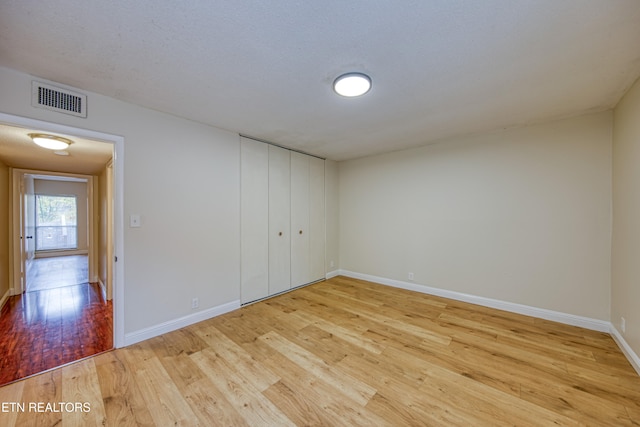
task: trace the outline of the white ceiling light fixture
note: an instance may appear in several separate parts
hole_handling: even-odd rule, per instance
[[[46,148],[52,150],[65,150],[74,142],[69,139],[57,136],[46,134],[32,133],[28,135],[33,141],[33,142],[41,147]]]
[[[372,85],[370,77],[365,74],[356,72],[352,72],[341,75],[335,79],[333,86],[335,92],[340,95],[346,97],[356,97],[364,95],[370,90]]]

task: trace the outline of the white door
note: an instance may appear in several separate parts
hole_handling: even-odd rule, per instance
[[[310,164],[309,173],[309,221],[310,275],[310,281],[315,281],[324,279],[326,275],[325,260],[325,211],[324,160],[312,156],[309,160]]]
[[[290,222],[291,218],[290,151],[276,146],[268,146],[269,156],[269,264],[269,294],[271,295],[288,290],[291,286],[291,231]]]
[[[266,144],[242,137],[241,142],[241,302],[246,303],[267,297],[269,293],[268,260],[269,253],[268,218],[269,211],[268,190],[268,180],[269,176],[268,165],[268,148]]]
[[[310,156],[305,155],[295,152],[291,152],[291,286],[296,287],[308,283],[312,281],[310,277],[309,253],[309,162]]]

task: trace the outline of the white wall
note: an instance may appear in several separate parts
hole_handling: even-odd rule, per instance
[[[88,117],[83,119],[30,106],[31,76],[5,68],[0,68],[0,112],[116,135],[124,136],[124,213],[126,221],[124,235],[125,254],[116,254],[125,261],[124,282],[124,331],[129,334],[234,301],[239,300],[239,136],[233,133],[122,102],[92,93],[88,94]],[[129,214],[139,214],[142,218],[142,228],[128,228]],[[191,310],[191,297],[199,297],[199,310]]]
[[[430,146],[339,163],[340,245],[340,269],[395,280],[407,281],[409,272],[413,272],[417,284],[601,320],[609,321],[610,267],[611,134],[613,128],[611,111],[546,124],[448,140]]]
[[[614,110],[613,165],[613,220],[611,316],[612,323],[637,355],[640,355],[640,191],[640,79],[628,92]],[[626,332],[622,332],[621,317],[626,319]]]

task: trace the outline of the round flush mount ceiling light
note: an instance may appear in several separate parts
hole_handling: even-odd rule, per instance
[[[41,147],[46,148],[52,150],[65,150],[74,142],[69,139],[57,136],[45,134],[32,133],[28,135],[33,141],[33,142]]]
[[[344,74],[336,78],[333,85],[335,93],[345,97],[357,97],[365,94],[371,89],[371,81],[370,77],[362,73],[353,72]]]

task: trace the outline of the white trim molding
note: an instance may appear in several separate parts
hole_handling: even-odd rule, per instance
[[[13,289],[14,288],[9,288],[2,297],[1,299],[0,297],[0,310],[2,309],[8,300],[9,297],[13,295],[12,291]]]
[[[477,296],[423,285],[359,273],[346,270],[340,270],[340,274],[348,277],[365,280],[381,284],[404,289],[474,304],[534,317],[580,327],[601,332],[609,333],[611,325],[610,322],[530,306]]]
[[[35,258],[49,258],[65,256],[80,255],[88,255],[89,252],[88,249],[81,249],[77,250],[40,250],[35,253]]]
[[[614,340],[620,348],[623,353],[629,361],[632,366],[640,376],[640,358],[633,350],[626,341],[621,333],[611,324],[610,333]]]
[[[105,302],[107,301],[107,291],[106,286],[100,278],[99,277],[93,282],[97,282],[100,288],[101,294]]]
[[[124,347],[176,330],[232,311],[241,308],[240,300],[235,300],[230,302],[185,316],[133,332],[125,334]]]
[[[340,271],[341,270],[333,270],[335,271],[327,272],[326,274],[326,278],[327,280],[337,276],[341,274]]]

